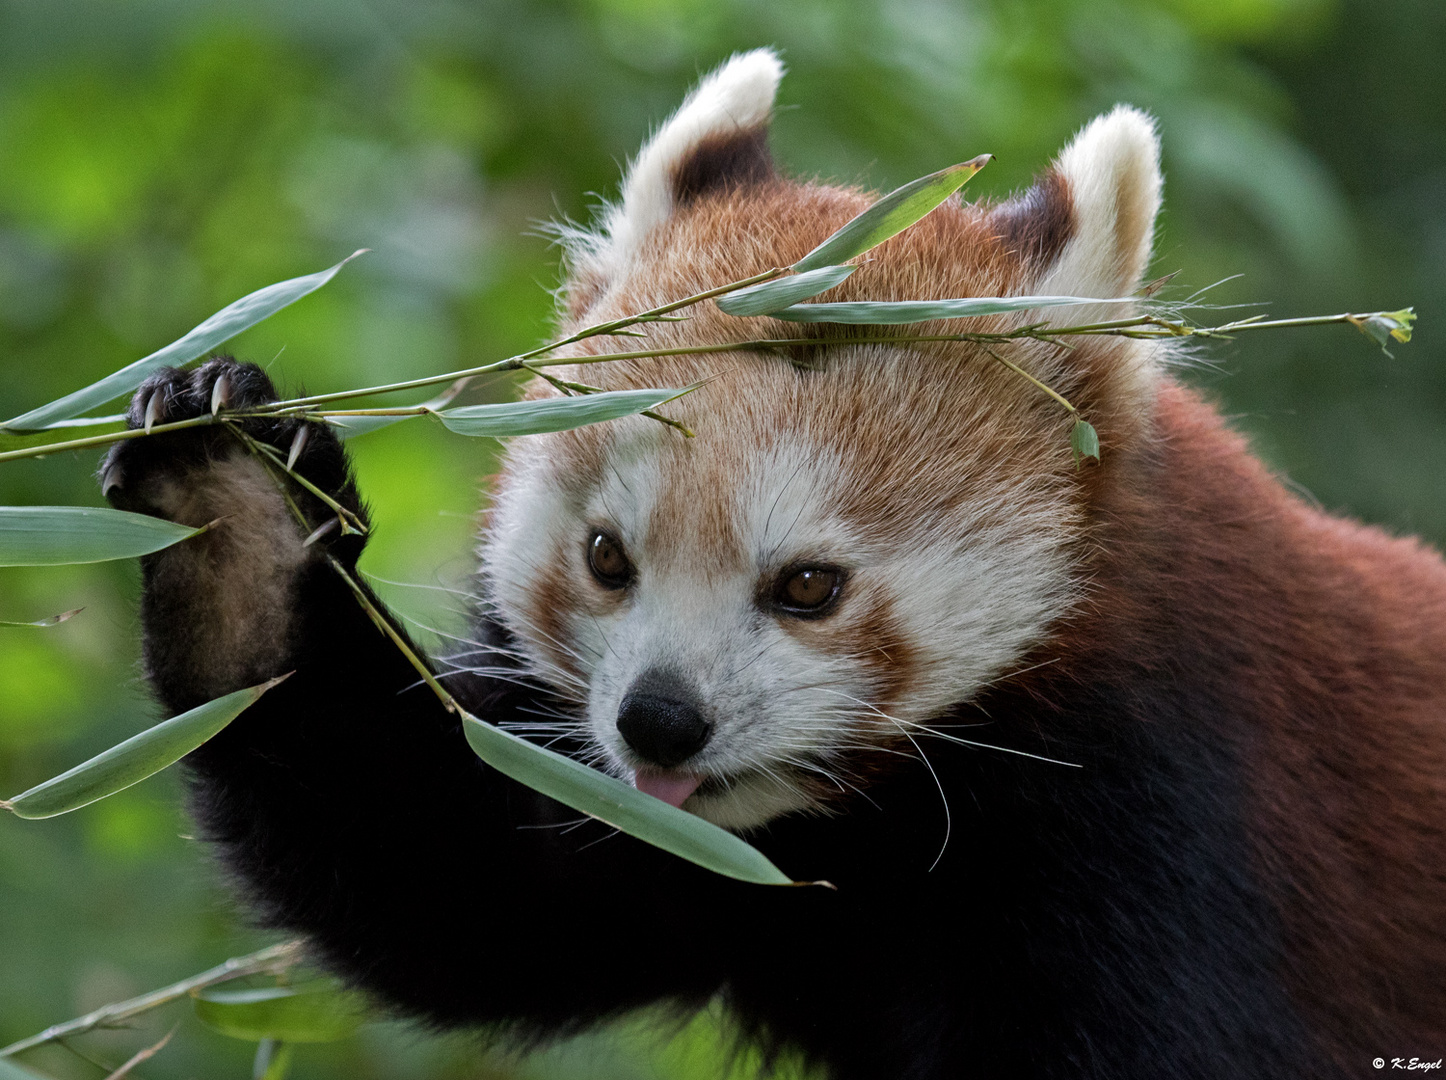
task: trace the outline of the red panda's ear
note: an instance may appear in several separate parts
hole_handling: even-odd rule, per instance
[[[1162,180],[1159,165],[1159,148],[1152,119],[1129,106],[1119,106],[1087,125],[1031,190],[999,207],[994,214],[1000,236],[1026,263],[1031,277],[1030,291],[1039,295],[1126,296],[1139,286],[1151,253],[1156,215],[1160,207]]]
[[[598,234],[584,238],[581,267],[589,276],[607,278],[624,268],[650,231],[667,220],[677,209],[714,190],[758,182],[774,175],[767,139],[775,95],[785,68],[774,51],[765,48],[735,55],[707,77],[689,95],[674,115],[658,129],[632,162],[623,185],[621,200],[608,209]]]

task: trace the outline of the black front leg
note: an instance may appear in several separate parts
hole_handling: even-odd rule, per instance
[[[101,471],[107,495],[116,506],[212,529],[145,559],[142,609],[147,667],[161,702],[174,711],[286,672],[295,673],[189,759],[193,812],[264,924],[309,935],[325,963],[402,1011],[450,1025],[509,1021],[538,1032],[561,1029],[666,997],[701,1003],[720,986],[731,933],[715,920],[740,888],[591,822],[571,833],[554,826],[580,816],[500,776],[472,755],[459,726],[392,641],[377,629],[331,561],[351,569],[365,537],[343,536],[333,508],[268,467],[233,430],[219,426],[136,439],[116,446]],[[193,372],[160,372],[137,393],[130,416],[133,427],[199,415],[219,403],[237,411],[276,399],[268,378],[254,366],[214,359]],[[310,424],[294,468],[362,521],[366,520],[340,442],[324,425]],[[529,707],[534,695],[512,681],[476,675],[458,683],[458,698],[485,721],[503,722]],[[303,429],[295,420],[246,420],[242,430],[287,456]],[[684,949],[688,962],[657,962],[658,950]]]

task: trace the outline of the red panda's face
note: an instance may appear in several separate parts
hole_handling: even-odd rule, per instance
[[[913,747],[935,718],[1021,665],[1084,593],[1090,492],[1068,449],[1069,416],[978,347],[851,343],[834,340],[804,353],[722,353],[564,368],[565,377],[613,388],[710,383],[664,410],[698,432],[692,440],[643,416],[513,443],[482,549],[487,592],[533,671],[575,709],[555,730],[584,733],[595,763],[722,826],[745,830],[792,811],[827,808]],[[869,202],[857,192],[791,183],[773,175],[758,131],[770,108],[778,61],[762,51],[737,58],[701,87],[639,157],[604,234],[574,239],[573,326],[628,314],[797,259]],[[952,203],[882,248],[829,299],[904,299],[1051,291],[1110,297],[1133,288],[1144,263],[1158,190],[1152,133],[1139,114],[1118,113],[1093,125],[1030,196],[992,209]],[[1010,359],[1082,399],[1106,438],[1123,438],[1145,421],[1153,368],[1132,346],[1091,346],[1069,356],[1042,346],[1013,349]],[[652,326],[649,347],[799,336],[799,327],[764,319],[731,319],[710,303],[691,309],[688,322]],[[576,353],[636,348],[636,340],[591,338]],[[1108,214],[1090,187],[1109,191]]]

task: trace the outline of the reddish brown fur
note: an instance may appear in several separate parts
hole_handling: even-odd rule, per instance
[[[1279,909],[1291,962],[1280,975],[1341,1067],[1359,1071],[1362,1047],[1376,1047],[1387,1056],[1446,1046],[1446,629],[1446,564],[1423,544],[1322,514],[1286,491],[1196,394],[1167,382],[1158,394],[1153,435],[1109,461],[1096,497],[1091,596],[1083,609],[1042,652],[1056,663],[1023,679],[1056,685],[1126,670],[1167,671],[1183,663],[1211,670],[1237,698],[1252,726],[1223,724],[1207,736],[1230,743],[1245,764],[1258,871]],[[1175,612],[1190,634],[1184,641],[1160,634],[1159,611]]]
[[[870,531],[896,535],[1010,484],[1056,508],[1088,597],[1020,667],[1048,666],[1016,682],[1058,686],[1112,672],[1169,672],[1182,665],[1219,685],[1250,723],[1226,722],[1202,736],[1223,742],[1244,762],[1256,866],[1282,919],[1289,961],[1279,976],[1344,1069],[1366,1045],[1387,1054],[1446,1043],[1446,565],[1422,544],[1325,516],[1292,497],[1200,399],[1162,375],[1143,392],[1129,370],[1141,361],[1134,344],[1093,340],[1063,358],[1045,346],[1015,346],[1007,355],[1074,399],[1102,434],[1103,464],[1077,471],[1064,443],[1069,417],[976,346],[917,345],[903,358],[882,346],[843,346],[856,337],[948,332],[946,324],[863,331],[727,317],[707,302],[690,310],[688,323],[652,327],[650,346],[802,336],[827,341],[828,394],[774,356],[732,353],[579,367],[572,375],[607,387],[676,386],[717,374],[718,381],[665,410],[699,431],[696,443],[658,429],[657,448],[675,485],[653,517],[652,543],[688,530],[722,560],[742,558],[724,500],[707,498],[780,430],[780,417],[841,458],[850,483],[837,493],[843,516]],[[688,206],[648,239],[639,273],[576,294],[575,326],[636,312],[795,260],[869,202],[862,193],[771,180]],[[821,300],[909,299],[1018,293],[1067,241],[1068,189],[1051,176],[1037,194],[997,209],[952,203],[875,251],[863,268]],[[835,643],[873,668],[884,703],[913,677],[911,649],[891,630],[890,599],[879,597],[851,640]],[[551,449],[562,470],[595,474],[617,430],[600,426],[559,435]],[[595,338],[576,349],[580,355],[638,347],[635,341]],[[1174,612],[1189,630],[1185,640],[1160,634],[1159,612]],[[945,463],[941,475],[919,476],[900,466],[910,462]],[[824,625],[799,624],[791,631],[804,637],[830,633]],[[1121,235],[1122,252],[1139,245],[1140,235]]]

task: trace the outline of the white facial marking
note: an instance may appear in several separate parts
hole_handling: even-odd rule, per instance
[[[623,778],[645,765],[616,728],[620,702],[641,675],[661,669],[677,673],[692,687],[713,730],[708,742],[681,770],[711,778],[683,805],[725,828],[748,829],[785,813],[818,807],[818,788],[847,789],[849,751],[894,744],[1001,674],[1036,642],[1073,593],[1056,514],[1046,514],[1038,492],[1000,490],[996,502],[1018,508],[1001,516],[998,505],[968,505],[897,535],[868,535],[837,510],[850,482],[848,465],[833,452],[785,432],[713,493],[742,539],[736,567],[722,566],[710,539],[697,535],[650,536],[654,510],[688,466],[657,451],[651,431],[636,440],[615,439],[596,491],[572,502],[537,455],[526,454],[496,509],[486,547],[487,571],[503,619],[527,608],[528,590],[555,568],[537,561],[558,552],[579,602],[565,613],[566,650],[581,672],[586,731],[603,765]],[[836,611],[803,627],[760,603],[760,585],[799,562],[842,567],[849,576]],[[617,534],[637,572],[626,591],[610,592],[591,579],[583,554],[590,530],[601,523]],[[885,646],[868,639],[865,621],[882,606],[910,666],[906,685],[891,697],[880,697],[890,657]],[[558,647],[524,624],[512,626],[545,677]]]

